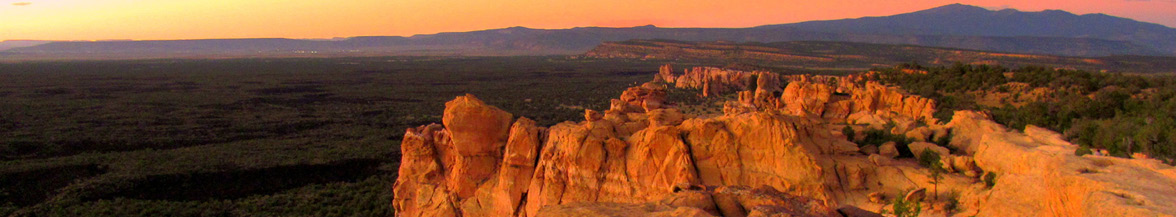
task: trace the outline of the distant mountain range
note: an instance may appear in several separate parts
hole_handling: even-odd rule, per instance
[[[750,28],[663,28],[652,26],[621,28],[584,27],[568,29],[534,29],[518,27],[467,32],[444,33],[406,37],[392,36],[355,37],[337,40],[263,39],[220,39],[198,40],[70,42],[57,42],[0,50],[0,59],[90,59],[216,57],[334,56],[388,55],[526,55],[581,54],[604,42],[637,39],[662,39],[688,41],[774,42],[789,41],[832,41],[914,45],[1021,53],[1075,56],[1146,55],[1176,56],[1176,29],[1154,24],[1100,14],[1076,15],[1062,11],[1023,12],[1010,9],[995,11],[973,6],[954,4],[911,13],[888,16],[761,26]]]
[[[1039,12],[1024,12],[1013,9],[994,11],[979,7],[959,4],[953,4],[911,13],[889,16],[823,21],[814,21],[790,24],[762,26],[759,29],[788,28],[819,32],[856,34],[907,35],[948,35],[994,37],[1033,37],[1098,39],[1127,42],[1148,48],[1155,48],[1155,52],[1170,55],[1176,54],[1176,29],[1158,24],[1141,22],[1130,19],[1100,14],[1076,15],[1062,10],[1047,10]],[[1147,54],[1145,53],[1123,52],[1127,54]]]
[[[7,41],[0,41],[0,51],[2,51],[13,48],[27,47],[50,43],[54,41],[48,41],[26,40],[9,40]]]
[[[701,65],[732,64],[743,66],[766,67],[772,71],[809,73],[828,72],[854,73],[869,70],[874,67],[883,67],[912,62],[935,65],[943,65],[955,63],[1001,65],[1013,67],[1031,65],[1041,65],[1062,68],[1095,71],[1135,73],[1176,73],[1176,56],[1148,56],[1069,57],[1061,56],[1007,53],[987,51],[907,45],[894,45],[848,42],[816,41],[795,41],[764,43],[754,42],[744,43],[722,42],[691,42],[664,40],[629,40],[617,42],[605,42],[583,55],[588,58],[663,59],[686,63],[701,63]]]

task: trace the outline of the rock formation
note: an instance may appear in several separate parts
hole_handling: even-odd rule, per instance
[[[1176,211],[1176,169],[1153,160],[1072,155],[1075,147],[1053,132],[1031,126],[1022,133],[1009,130],[976,111],[959,111],[946,125],[931,117],[935,102],[855,76],[784,76],[767,72],[745,72],[712,68],[695,68],[677,76],[669,66],[664,66],[653,82],[626,89],[607,111],[586,110],[582,122],[564,122],[544,129],[525,117],[516,118],[467,94],[447,103],[442,125],[434,124],[408,129],[402,143],[401,173],[394,187],[394,206],[399,216],[835,216],[845,215],[868,216],[887,207],[888,200],[907,197],[912,190],[920,190],[925,215],[990,216],[1172,216]],[[740,99],[725,103],[722,114],[690,117],[666,101],[666,83],[681,88],[698,88],[709,94],[737,93]],[[921,138],[910,144],[887,143],[880,146],[859,146],[841,133],[845,127],[857,130],[889,127],[890,133]],[[939,154],[947,174],[936,180],[912,158],[902,158],[902,153],[929,151]],[[957,153],[926,140],[946,136],[949,129],[954,136],[950,145]],[[990,189],[980,175],[994,173],[996,181]],[[955,209],[944,208],[950,201],[957,201]]]
[[[994,186],[983,199],[988,199],[979,205],[979,214],[991,216],[1176,216],[1176,179],[1176,169],[1153,159],[1128,159],[1093,155],[1077,156],[1073,154],[1077,146],[1061,140],[1059,134],[1040,128],[1030,126],[1022,133],[1011,131],[992,121],[987,115],[972,111],[959,111],[948,125],[960,136],[951,144],[973,154],[976,166],[995,173],[998,178]]]

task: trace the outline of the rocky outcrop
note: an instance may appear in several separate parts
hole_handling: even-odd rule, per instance
[[[823,116],[833,97],[833,91],[828,85],[811,83],[804,81],[793,81],[788,84],[780,97],[780,101],[784,102],[786,111],[791,114],[796,115],[810,115]],[[833,105],[835,113],[848,115],[851,111],[841,106]],[[852,105],[849,100],[845,105]],[[841,116],[836,114],[834,117]]]
[[[766,84],[767,88],[778,87],[779,85],[778,77],[775,73],[757,71],[753,72],[726,69],[710,67],[695,67],[691,69],[686,69],[682,75],[674,75],[672,66],[666,65],[661,68],[658,76],[659,80],[674,84],[676,88],[701,89],[704,96],[715,96],[727,93],[731,93],[743,90],[753,90],[752,87],[762,82]],[[761,79],[761,74],[766,77]],[[765,91],[770,91],[770,89],[765,89]],[[773,82],[773,78],[777,79]]]
[[[527,166],[531,164],[539,136],[532,120],[521,119],[511,126],[512,115],[495,107],[486,105],[471,94],[457,98],[447,103],[443,118],[444,127],[434,124],[407,130],[401,146],[402,157],[400,175],[394,187],[395,198],[393,204],[400,214],[412,216],[445,216],[466,213],[482,213],[487,214],[500,211],[489,209],[492,203],[510,204],[519,202],[513,198],[521,193],[520,188],[529,180],[521,177],[530,176]],[[494,194],[488,193],[491,189],[496,190]],[[490,197],[497,194],[501,197]]]
[[[882,85],[876,82],[867,82],[864,89],[852,92],[853,107],[851,113],[863,111],[877,112],[881,111],[886,113],[908,118],[921,119],[928,123],[934,123],[938,121],[932,116],[935,106],[934,101],[920,96],[906,94],[900,89],[896,87],[890,87]]]
[[[708,186],[729,186],[706,194],[727,195],[722,207],[715,202],[702,203],[712,206],[710,214],[728,213],[759,214],[785,213],[800,214],[814,212],[811,208],[797,208],[791,201],[798,197],[827,208],[835,199],[827,175],[834,173],[832,162],[820,156],[857,152],[856,146],[848,141],[828,140],[835,137],[811,121],[783,114],[755,112],[710,119],[685,119],[675,108],[651,107],[649,101],[664,98],[664,90],[655,85],[644,85],[627,90],[612,108],[603,114],[591,110],[585,111],[585,121],[560,123],[548,129],[535,127],[533,121],[521,117],[508,127],[511,116],[468,95],[449,102],[444,115],[445,127],[435,124],[409,130],[403,142],[404,165],[395,187],[395,205],[399,214],[407,216],[486,216],[537,216],[546,207],[570,206],[574,210],[607,213],[608,209],[588,209],[582,203],[621,203],[644,207],[641,202],[671,200],[679,190]],[[763,186],[755,194],[740,186]],[[682,213],[676,208],[647,213]],[[481,162],[475,165],[463,162]]]
[[[545,128],[486,104],[469,94],[447,102],[442,125],[434,124],[408,129],[403,140],[400,175],[394,186],[394,206],[400,216],[810,216],[835,216],[845,213],[867,216],[886,207],[890,198],[918,197],[926,215],[1035,216],[1170,216],[1176,212],[1170,205],[1176,198],[1176,169],[1153,160],[1072,155],[1075,147],[1051,131],[1029,126],[1024,133],[1009,131],[979,112],[961,111],[945,126],[929,117],[935,106],[932,101],[855,77],[799,76],[736,72],[699,68],[678,76],[667,65],[653,82],[629,88],[604,111],[585,110],[583,122],[568,121]],[[738,94],[740,99],[724,103],[723,114],[697,117],[684,114],[666,99],[667,82],[693,89],[701,81],[705,91],[713,85]],[[951,149],[930,142],[890,143],[858,147],[841,130],[890,126],[891,133],[934,139],[952,131]],[[927,150],[939,155],[946,173],[932,178],[931,170],[902,155]],[[989,188],[980,175],[995,173],[995,185]],[[950,199],[958,206],[953,211],[944,208]]]
[[[536,122],[526,118],[519,118],[511,128],[502,164],[499,170],[498,181],[492,190],[493,200],[502,204],[492,206],[489,213],[495,216],[510,216],[516,214],[517,208],[521,206],[522,200],[529,187],[536,168],[536,163],[545,129],[536,127]]]
[[[447,175],[442,167],[437,149],[440,144],[450,143],[448,133],[439,125],[434,124],[411,129],[408,129],[400,146],[402,155],[398,178],[393,188],[394,192],[393,206],[396,210],[398,215],[405,216],[459,216],[458,201],[455,192],[449,189],[446,180]]]
[[[866,75],[836,76],[821,76],[799,75],[782,76],[778,74],[767,72],[750,72],[709,67],[696,67],[686,71],[681,75],[675,75],[671,66],[667,65],[661,68],[656,80],[672,83],[678,88],[693,88],[702,89],[704,97],[734,92],[750,91],[746,93],[739,93],[739,101],[746,107],[753,107],[761,109],[781,109],[790,115],[813,116],[834,120],[842,120],[855,113],[875,114],[888,118],[905,118],[907,122],[937,123],[933,116],[935,101],[922,97],[908,94],[898,88],[886,86],[873,81],[865,81]]]
[[[994,122],[987,115],[972,111],[958,111],[949,124],[961,139],[953,140],[953,144],[974,155],[976,165],[996,175],[996,184],[980,204],[978,214],[991,216],[1176,216],[1176,207],[1171,206],[1176,199],[1176,169],[1153,159],[1127,159],[1093,155],[1077,156],[1073,154],[1077,146],[1057,139],[1061,136],[1034,126],[1027,127],[1026,133],[1013,132]]]
[[[802,196],[824,200],[832,199],[830,188],[824,176],[832,164],[821,156],[858,151],[856,145],[844,140],[827,140],[833,136],[804,120],[796,117],[767,113],[747,113],[745,114],[724,116],[710,119],[692,119],[682,124],[679,128],[685,131],[684,137],[689,144],[703,185],[732,186],[768,186]]]

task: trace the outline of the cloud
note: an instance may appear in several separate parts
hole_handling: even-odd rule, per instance
[[[31,2],[16,2],[11,4],[14,6],[28,6],[32,4]]]

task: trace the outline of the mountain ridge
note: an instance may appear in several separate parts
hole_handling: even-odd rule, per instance
[[[953,4],[925,10],[888,16],[769,25],[746,28],[664,28],[651,25],[632,27],[578,27],[566,29],[535,29],[520,26],[464,32],[448,32],[407,36],[365,36],[330,40],[275,39],[223,39],[135,41],[57,42],[0,51],[0,59],[43,58],[176,58],[218,56],[271,57],[317,55],[324,56],[383,55],[572,55],[583,53],[604,42],[637,39],[661,39],[689,41],[777,42],[782,41],[835,41],[943,47],[1021,53],[1072,56],[1102,56],[1123,55],[1176,56],[1176,30],[1158,24],[1141,22],[1102,14],[1075,15],[1064,11],[1025,12],[1009,9],[995,11],[969,5]],[[977,16],[992,17],[983,20]],[[1063,26],[1056,23],[1072,23]]]
[[[36,40],[5,40],[0,42],[0,51],[8,50],[8,49],[24,47],[29,47],[49,43],[54,41]]]
[[[1038,12],[1024,12],[1013,9],[991,10],[974,6],[958,4],[952,4],[925,10],[888,16],[806,22],[760,26],[755,28],[790,28],[820,32],[834,32],[903,35],[959,35],[1013,37],[1021,36],[1091,38],[1132,42],[1139,45],[1156,47],[1159,51],[1172,56],[1176,51],[1176,29],[1158,24],[1139,21],[1097,13],[1079,15],[1060,10],[1045,10]]]

